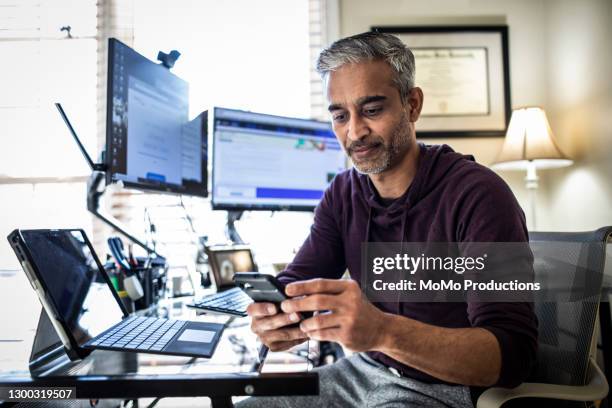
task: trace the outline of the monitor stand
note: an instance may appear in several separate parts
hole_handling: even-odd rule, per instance
[[[244,244],[244,242],[240,236],[236,228],[235,223],[237,221],[242,217],[244,211],[240,210],[228,210],[227,214],[226,237],[234,244]]]
[[[74,359],[69,357],[47,314],[45,310],[41,308],[39,319],[29,359],[29,371],[33,377],[40,376],[49,371],[67,363]]]

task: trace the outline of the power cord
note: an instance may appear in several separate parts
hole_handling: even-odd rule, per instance
[[[180,205],[182,208],[184,212],[186,220],[187,220],[191,230],[193,234],[197,235],[197,232],[195,228],[193,219],[184,203],[182,194],[179,197],[180,201]]]
[[[240,360],[238,366],[242,366],[244,363],[248,354],[248,348],[242,339],[237,336],[233,334],[228,337],[231,344],[232,344],[232,348],[235,353],[239,355]]]
[[[307,365],[306,371],[310,371],[312,366],[312,368],[313,368],[317,366],[317,364],[316,360],[312,359],[310,355],[310,339],[308,339],[306,343],[306,349],[300,349],[292,351],[289,351],[290,354],[306,359]]]

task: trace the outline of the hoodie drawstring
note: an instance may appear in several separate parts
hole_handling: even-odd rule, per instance
[[[401,221],[401,227],[400,232],[401,230],[400,247],[400,254],[403,254],[403,247],[405,240],[406,233],[407,213],[407,209],[406,209],[402,216]],[[401,296],[401,292],[397,290],[396,307],[397,308],[396,312],[398,315],[402,315],[400,298]]]
[[[372,220],[372,208],[370,205],[368,208],[368,217],[366,226],[365,239],[366,244],[369,243],[370,235],[370,228]]]
[[[369,261],[369,255],[368,251],[369,247],[370,237],[372,218],[372,206],[368,206],[368,215],[365,234],[365,259]],[[403,246],[405,242],[407,218],[407,211],[404,211],[401,218],[400,237],[400,253],[403,254]],[[398,290],[397,296],[394,303],[394,307],[396,314],[401,315],[401,304],[400,300],[401,294]],[[368,271],[363,271],[366,273]],[[367,282],[367,278],[365,281]]]

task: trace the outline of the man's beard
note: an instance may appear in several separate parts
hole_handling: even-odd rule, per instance
[[[411,143],[408,117],[406,113],[402,113],[402,117],[392,132],[391,139],[388,145],[385,144],[383,138],[378,135],[369,136],[362,140],[354,142],[345,147],[346,154],[350,157],[354,167],[359,173],[366,174],[379,174],[395,166],[408,151]],[[353,153],[354,149],[362,148],[373,147],[380,151],[374,152],[375,156],[358,161],[353,158]]]

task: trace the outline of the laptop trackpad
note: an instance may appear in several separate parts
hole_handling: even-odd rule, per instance
[[[186,329],[177,340],[180,341],[194,342],[205,343],[210,343],[213,339],[216,333],[215,331]]]
[[[216,323],[200,322],[189,321],[184,328],[162,351],[169,353],[198,356],[199,357],[211,357],[218,343],[224,328],[224,325]]]

